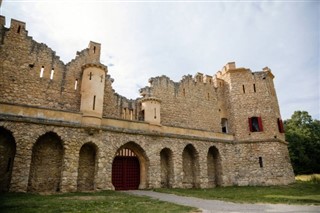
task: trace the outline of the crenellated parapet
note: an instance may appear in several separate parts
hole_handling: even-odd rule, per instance
[[[194,75],[184,75],[178,83],[163,75],[149,79],[149,85],[139,90],[142,98],[131,100],[116,93],[112,86],[113,80],[108,73],[107,66],[100,64],[101,44],[90,41],[88,47],[78,52],[75,58],[65,65],[52,49],[45,44],[36,42],[28,34],[25,23],[17,20],[12,19],[10,28],[5,27],[5,17],[0,16],[0,33],[1,37],[0,56],[0,87],[3,92],[0,93],[0,100],[5,103],[26,105],[66,111],[83,114],[83,123],[100,124],[102,118],[111,118],[129,120],[137,120],[164,125],[199,129],[208,131],[221,132],[233,134],[240,139],[255,139],[262,136],[269,137],[283,137],[277,130],[274,120],[281,119],[278,103],[273,82],[274,77],[270,68],[266,67],[260,72],[252,72],[249,68],[237,67],[235,62],[229,62],[213,75],[209,75],[199,72]],[[259,118],[266,128],[270,130],[259,134],[251,134],[247,118]],[[272,116],[267,116],[272,112]]]

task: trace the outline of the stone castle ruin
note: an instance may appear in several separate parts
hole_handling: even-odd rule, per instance
[[[285,140],[282,122],[271,70],[267,67],[261,71],[253,72],[249,69],[236,67],[235,63],[228,63],[213,76],[198,73],[194,76],[184,76],[180,82],[175,82],[164,76],[151,78],[148,86],[140,90],[141,97],[134,100],[130,100],[116,93],[112,87],[113,80],[108,73],[108,67],[100,63],[101,44],[90,41],[88,48],[78,52],[75,58],[65,65],[46,44],[36,42],[28,34],[25,23],[12,19],[10,27],[5,28],[5,17],[0,17],[0,191],[27,192],[70,192],[74,191],[147,189],[164,187],[183,188],[209,188],[217,186],[242,185],[269,185],[288,184],[294,181],[294,177]]]

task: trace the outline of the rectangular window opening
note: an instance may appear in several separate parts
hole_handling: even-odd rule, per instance
[[[17,33],[20,33],[21,29],[21,26],[19,24],[17,31]]]
[[[44,74],[44,66],[42,66],[40,72],[40,78],[42,78]]]
[[[92,78],[92,72],[90,72],[89,76],[89,80],[93,79]]]
[[[262,121],[261,117],[250,117],[252,118],[248,118],[250,132],[259,132],[263,131],[263,128]]]
[[[154,108],[154,119],[158,118],[156,116],[156,108]]]
[[[96,96],[94,94],[93,101],[93,110],[95,110],[95,108]]]
[[[256,92],[256,85],[254,83],[253,86],[254,92]]]
[[[185,98],[185,89],[183,87],[183,95]]]
[[[246,86],[242,85],[243,93],[245,93],[245,87]]]
[[[259,157],[259,162],[260,168],[263,168],[263,161],[262,157]]]
[[[53,80],[54,70],[54,68],[52,68],[50,76],[50,80]]]

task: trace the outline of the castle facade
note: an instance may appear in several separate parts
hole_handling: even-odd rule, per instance
[[[70,192],[74,191],[147,189],[164,187],[201,188],[235,185],[276,185],[294,183],[294,174],[291,166],[278,103],[273,81],[274,76],[268,67],[254,73],[250,69],[236,67],[235,62],[228,63],[213,76],[198,73],[194,76],[184,76],[180,82],[175,82],[164,76],[151,78],[148,86],[140,90],[141,97],[134,100],[128,99],[116,93],[112,87],[113,80],[108,73],[108,67],[100,63],[101,44],[90,41],[88,48],[78,52],[73,60],[66,64],[45,44],[36,42],[29,36],[24,22],[12,19],[10,27],[5,28],[5,17],[0,17],[0,191],[29,192]]]

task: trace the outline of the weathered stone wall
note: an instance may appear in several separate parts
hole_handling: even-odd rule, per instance
[[[94,42],[90,42],[88,48],[78,52],[75,58],[65,65],[51,48],[44,44],[34,41],[32,37],[28,36],[28,32],[25,28],[25,23],[12,19],[10,29],[5,28],[4,25],[0,25],[0,39],[1,43],[0,54],[0,91],[0,101],[10,103],[23,104],[70,111],[76,112],[80,112],[82,72],[82,65],[90,63],[100,63],[100,44]],[[118,104],[121,102],[128,103],[127,99],[114,93],[111,85],[113,81],[109,75],[105,75],[103,79],[105,83],[103,116],[108,117],[121,118],[122,107]]]
[[[96,149],[95,145],[89,143],[85,143],[81,148],[80,150],[79,163],[78,170],[77,189],[80,191],[85,191],[94,190],[94,186],[95,168],[97,160],[96,157]]]
[[[221,161],[219,152],[216,147],[211,147],[208,152],[207,159],[208,177],[208,187],[212,187],[221,185],[221,172],[222,170],[221,165]]]
[[[294,180],[286,146],[282,141],[236,143],[228,142],[214,142],[210,140],[197,139],[193,137],[184,137],[159,135],[151,133],[127,133],[122,130],[107,130],[99,129],[93,130],[82,127],[77,128],[65,125],[58,126],[41,123],[36,124],[10,121],[0,121],[0,126],[11,131],[16,141],[17,147],[11,182],[10,191],[27,191],[30,178],[30,169],[32,152],[34,145],[39,138],[49,132],[55,132],[62,141],[64,153],[62,161],[62,167],[60,186],[62,192],[78,190],[79,167],[80,151],[82,146],[88,142],[97,146],[94,182],[94,190],[114,189],[111,181],[112,173],[112,162],[118,150],[124,147],[133,150],[137,155],[142,166],[140,188],[156,188],[161,187],[161,152],[164,148],[172,152],[172,187],[212,187],[208,177],[208,167],[213,163],[208,161],[208,154],[211,147],[215,147],[219,153],[221,160],[221,167],[216,172],[221,186],[234,185],[263,185],[288,184]],[[263,158],[263,168],[259,164],[259,157]],[[192,170],[193,174],[187,174]]]
[[[170,149],[166,148],[165,148],[160,151],[161,164],[161,187],[167,188],[171,188],[172,186],[173,181],[174,177],[173,165],[172,152]]]
[[[39,137],[39,138],[32,148],[32,157],[31,161],[29,177],[28,186],[28,191],[33,192],[60,192],[61,175],[62,165],[63,151],[63,147],[60,139],[54,132],[49,132]]]
[[[155,97],[161,100],[161,123],[164,125],[175,126],[198,129],[208,130],[217,132],[221,132],[220,119],[219,115],[217,93],[212,82],[204,82],[202,75],[194,78],[190,76],[186,76],[178,83],[174,82],[165,76],[150,79],[151,86],[142,89],[141,93]]]
[[[51,49],[44,44],[40,44],[34,41],[27,34],[24,23],[12,19],[10,29],[5,31],[2,44],[0,50],[0,58],[1,74],[0,85],[1,89],[0,98],[2,102],[25,104],[61,109],[76,110],[77,106],[77,98],[74,93],[74,89],[70,91],[65,88],[66,84],[65,73],[65,68],[63,64]],[[40,78],[40,73],[43,65],[44,69],[42,78]],[[52,67],[54,71],[53,79],[50,79]]]
[[[163,76],[150,79],[150,86],[141,89],[142,98],[130,100],[115,93],[112,87],[113,79],[107,73],[107,67],[100,63],[101,44],[90,42],[88,48],[78,52],[76,58],[65,65],[50,48],[33,40],[25,29],[25,23],[12,19],[10,29],[4,27],[4,17],[0,17],[0,152],[4,159],[0,166],[1,178],[0,191],[57,191],[68,192],[73,191],[114,189],[112,182],[112,165],[116,155],[120,150],[129,149],[134,152],[139,161],[140,183],[139,188],[176,187],[207,187],[235,185],[267,185],[292,183],[294,179],[284,134],[279,132],[277,119],[281,118],[271,70],[267,68],[260,72],[253,72],[244,68],[236,68],[235,63],[229,63],[213,77],[199,73],[194,76],[185,76],[178,84]],[[80,110],[81,99],[87,105],[85,98],[80,92],[90,89],[90,95],[96,94],[89,88],[82,87],[83,78],[90,78],[90,74],[82,70],[90,65],[96,69],[93,74],[98,74],[95,79],[99,83],[104,83],[99,94],[99,115],[95,114],[93,105],[88,107],[92,112],[84,123],[84,110]],[[248,121],[249,117],[262,117],[263,131],[251,133]],[[151,108],[147,116],[152,116],[152,109],[156,108],[156,122],[142,119],[142,110]],[[147,99],[157,100],[157,105],[148,105]],[[5,165],[11,157],[14,163]],[[92,122],[92,114],[98,119]]]

